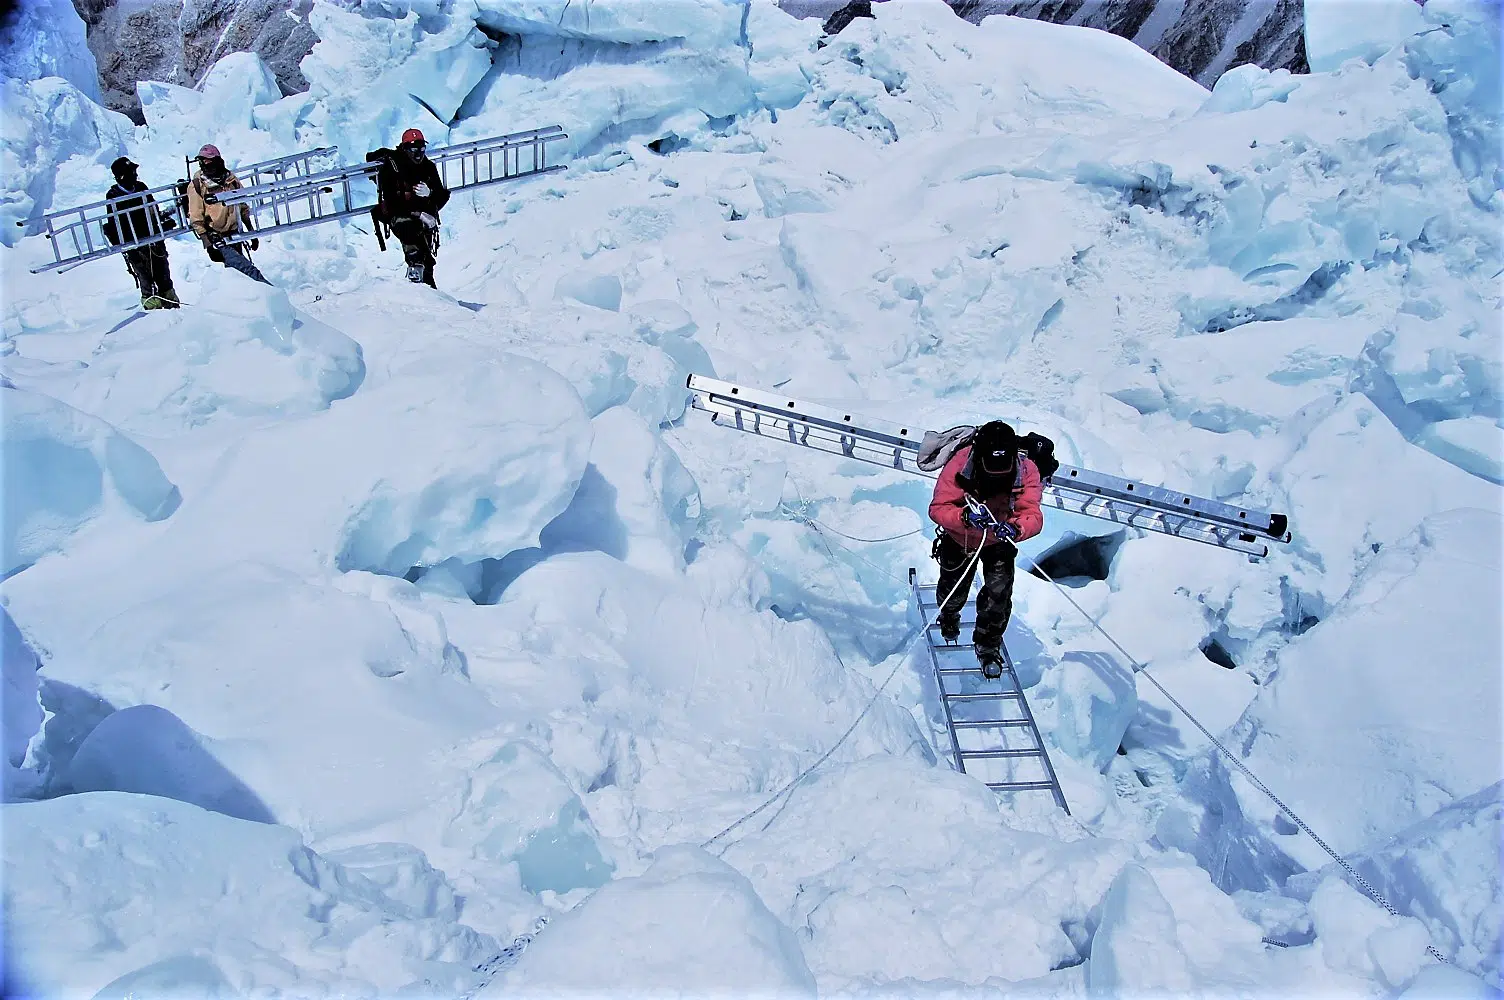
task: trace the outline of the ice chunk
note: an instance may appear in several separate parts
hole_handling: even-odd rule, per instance
[[[544,530],[540,538],[546,552],[600,550],[648,572],[671,574],[684,566],[683,550],[694,526],[689,511],[698,511],[698,489],[676,455],[657,438],[640,416],[627,407],[614,407],[592,420],[591,462],[570,506]]]
[[[516,969],[491,984],[482,996],[600,993],[628,996],[735,993],[789,997],[815,997],[816,987],[793,933],[770,912],[743,874],[696,847],[660,848],[644,875],[614,881],[599,890],[578,908],[562,916],[525,952]]]
[[[282,94],[275,76],[259,55],[253,52],[231,52],[219,59],[200,80],[196,88],[203,100],[195,116],[213,121],[217,128],[237,127],[252,128],[254,108],[281,100]]]
[[[1236,67],[1222,74],[1215,83],[1212,95],[1202,106],[1201,111],[1227,113],[1252,110],[1272,101],[1284,101],[1300,84],[1300,79],[1285,69],[1270,71],[1251,63]]]
[[[681,39],[692,48],[705,49],[738,44],[745,4],[723,0],[674,0],[668,3],[645,4],[635,0],[594,0],[587,4],[572,4],[567,0],[478,0],[480,24],[515,35],[537,35],[627,43],[646,43]]]
[[[1403,990],[1429,960],[1426,950],[1429,940],[1425,927],[1413,918],[1391,916],[1375,903],[1337,876],[1328,876],[1312,894],[1309,907],[1316,934],[1316,941],[1324,959],[1331,968],[1378,979],[1392,990]]]
[[[5,763],[3,793],[6,801],[32,790],[35,778],[22,771],[30,742],[42,724],[43,712],[38,696],[37,659],[7,611],[0,607],[0,671],[3,675],[3,688],[0,692],[0,707],[3,711],[3,731]]]
[[[177,997],[182,996],[202,997],[211,1000],[233,997],[237,995],[219,967],[211,958],[198,955],[174,955],[128,973],[107,984],[94,994],[92,1000],[131,1000],[143,996]]]
[[[7,849],[4,855],[8,948],[22,979],[39,995],[140,995],[162,989],[212,997],[233,969],[234,991],[323,994],[345,990],[390,996],[410,985],[455,996],[473,984],[472,966],[495,952],[495,942],[446,917],[416,918],[373,883],[309,850],[291,828],[236,820],[165,798],[100,791],[5,807]],[[257,949],[270,948],[276,959],[265,961]]]
[[[507,742],[468,774],[462,804],[442,836],[446,845],[461,848],[492,865],[516,862],[523,888],[535,893],[547,890],[562,894],[580,888],[594,888],[608,882],[613,868],[601,855],[595,831],[579,800],[558,768],[540,750],[524,742]]]
[[[1403,993],[1399,994],[1399,1000],[1486,1000],[1497,995],[1497,991],[1491,989],[1479,978],[1451,965],[1432,965],[1424,967]]]
[[[1031,703],[1037,702],[1041,728],[1049,734],[1055,745],[1078,760],[1104,770],[1115,754],[1138,710],[1138,701],[1132,669],[1107,653],[1074,651],[1066,654],[1056,666],[1047,671],[1031,697]]]
[[[1421,5],[1411,0],[1304,0],[1305,49],[1312,72],[1326,72],[1337,69],[1346,59],[1359,58],[1370,62],[1426,27]]]
[[[133,124],[123,115],[105,110],[66,80],[50,76],[29,84],[15,79],[0,79],[0,102],[6,107],[5,128],[0,133],[0,243],[11,247],[25,231],[15,223],[37,217],[50,209],[99,200],[112,182],[106,164],[125,153]]]
[[[1429,517],[1409,538],[1378,553],[1331,615],[1283,649],[1273,681],[1264,686],[1227,739],[1251,768],[1341,854],[1371,849],[1454,800],[1501,778],[1498,723],[1500,635],[1476,623],[1495,619],[1504,597],[1500,592],[1501,519],[1497,511],[1457,510]],[[1258,889],[1281,882],[1292,870],[1324,866],[1330,859],[1292,824],[1278,816],[1270,801],[1209,750],[1205,770],[1193,770],[1190,785],[1210,811],[1180,834],[1161,822],[1160,839],[1190,848],[1223,875],[1226,886]],[[1333,725],[1334,711],[1353,725]]]
[[[397,843],[371,843],[348,848],[322,852],[325,858],[349,871],[357,873],[379,887],[388,898],[405,905],[415,917],[438,917],[448,920],[458,919],[461,907],[460,899],[444,874],[432,866],[424,852],[409,844]]]
[[[87,44],[85,24],[72,4],[66,0],[31,0],[9,10],[6,16],[4,40],[0,42],[0,76],[24,82],[60,76],[95,104],[102,104],[97,63]]]
[[[181,497],[150,453],[105,422],[48,397],[16,388],[0,387],[3,417],[3,479],[7,501],[4,509],[3,572],[9,574],[62,547],[70,536],[101,515],[119,509],[153,522],[169,516],[178,508]]]
[[[1500,984],[1500,957],[1497,944],[1504,932],[1504,892],[1498,862],[1498,848],[1504,833],[1504,784],[1496,783],[1442,809],[1366,856],[1349,857],[1348,861],[1400,911],[1422,921],[1436,946],[1461,968],[1479,976],[1496,987]],[[1332,863],[1322,869],[1293,877],[1288,888],[1294,894],[1308,897],[1326,878],[1339,873]]]
[[[1196,983],[1190,964],[1179,942],[1175,913],[1147,871],[1139,865],[1129,865],[1120,873],[1102,902],[1101,916],[1092,942],[1086,975],[1087,996],[1113,997],[1163,992],[1188,994]]]
[[[1472,416],[1458,419],[1441,421],[1430,425],[1417,436],[1416,443],[1430,452],[1479,477],[1495,484],[1504,485],[1504,430],[1495,419],[1482,416]]]
[[[556,297],[573,299],[583,304],[614,312],[620,309],[622,290],[620,279],[614,274],[599,274],[586,271],[575,271],[560,277],[555,286]]]
[[[221,762],[213,741],[202,737],[171,712],[150,704],[124,708],[109,715],[82,742],[59,780],[74,792],[103,791],[131,792],[172,798],[232,817],[260,822],[272,822],[272,816],[262,801]]]
[[[173,312],[164,324],[131,324],[107,340],[77,379],[73,402],[130,432],[163,437],[236,418],[294,417],[319,411],[355,392],[366,373],[360,345],[343,334],[293,309],[285,291],[248,280],[236,272],[216,267],[201,283],[202,306]]]

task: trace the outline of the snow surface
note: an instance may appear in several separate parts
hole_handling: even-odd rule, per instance
[[[6,914],[21,973],[41,995],[749,992],[844,995],[1467,995],[1498,988],[1501,556],[1499,51],[1494,6],[1430,0],[1417,35],[1391,32],[1331,71],[1299,77],[1242,67],[1204,91],[1121,38],[1003,16],[971,26],[935,0],[882,4],[819,47],[819,28],[761,1],[516,0],[347,7],[316,0],[308,93],[282,98],[256,56],[226,56],[196,90],[143,84],[144,128],[101,109],[68,80],[7,75],[0,197],[5,515]],[[1131,653],[1131,664],[1052,586],[1020,569],[1008,643],[1048,741],[1072,815],[1041,794],[1000,797],[953,770],[904,570],[929,578],[926,481],[727,432],[684,408],[688,373],[714,374],[919,427],[1001,418],[1051,434],[1064,461],[1290,516],[1295,539],[1262,561],[1055,511],[1026,555],[1080,543],[1106,554],[1101,573],[1068,579],[1069,594]],[[417,124],[434,145],[555,123],[569,129],[566,172],[456,197],[444,214],[437,291],[408,284],[356,221],[263,239],[264,287],[211,263],[186,240],[169,244],[182,311],[144,313],[118,259],[31,276],[50,252],[11,223],[102,196],[121,152],[160,184],[209,139],[235,164],[333,143],[346,163]],[[1369,901],[1148,680],[1155,677],[1396,905],[1400,918]],[[509,972],[493,959],[544,914],[552,921]]]

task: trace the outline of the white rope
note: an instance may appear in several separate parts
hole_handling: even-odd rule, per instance
[[[1225,757],[1247,778],[1251,784],[1269,798],[1297,827],[1307,834],[1325,853],[1344,869],[1361,890],[1393,916],[1403,916],[1396,908],[1348,862],[1334,851],[1313,829],[1266,785],[1148,671],[1147,665],[1135,658],[1107,632],[1100,622],[1071,597],[1066,588],[1044,571],[1037,561],[1028,556],[1032,570],[1050,583],[1127,659],[1131,669],[1149,680],[1210,742]],[[1427,951],[1443,964],[1450,961],[1428,942]],[[1012,539],[1007,539],[1017,555],[1024,555]]]
[[[711,845],[742,824],[760,813],[800,783],[806,777],[820,766],[846,741],[869,712],[905,661],[903,657],[898,657],[892,670],[857,717],[837,741],[817,760],[761,804],[701,844],[702,848],[709,849]]]

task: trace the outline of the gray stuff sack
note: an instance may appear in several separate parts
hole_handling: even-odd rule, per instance
[[[941,470],[959,449],[969,444],[977,428],[971,425],[960,425],[941,432],[926,431],[917,453],[916,464],[921,471],[935,472]]]

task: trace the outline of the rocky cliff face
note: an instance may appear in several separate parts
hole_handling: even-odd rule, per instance
[[[991,14],[1007,14],[1102,29],[1129,39],[1183,74],[1210,88],[1221,74],[1236,66],[1253,63],[1268,69],[1284,68],[1297,73],[1309,72],[1304,45],[1303,0],[945,0],[959,15],[974,23]]]
[[[251,51],[260,55],[275,75],[284,94],[300,92],[308,87],[297,65],[317,39],[306,22],[311,0],[72,0],[87,28],[89,47],[98,63],[100,86],[106,106],[142,121],[135,85],[139,80],[156,80],[192,87],[218,59],[231,51]]]

